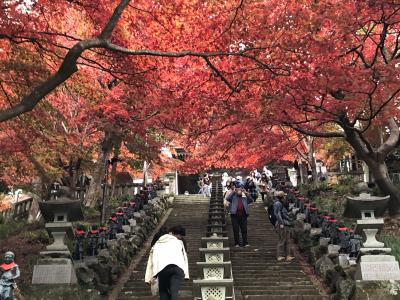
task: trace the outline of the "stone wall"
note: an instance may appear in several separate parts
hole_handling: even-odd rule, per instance
[[[124,226],[124,233],[117,234],[117,239],[108,241],[107,249],[101,250],[97,256],[86,257],[82,260],[74,262],[76,273],[78,280],[78,285],[31,285],[21,287],[26,298],[17,297],[18,300],[26,299],[33,300],[45,300],[50,299],[54,300],[77,299],[95,300],[100,299],[106,299],[107,294],[112,290],[114,285],[123,273],[130,265],[132,261],[139,252],[148,238],[159,223],[169,207],[170,202],[169,196],[163,196],[152,199],[140,212],[134,213],[134,218],[130,220],[130,225]]]
[[[355,282],[354,278],[356,265],[345,267],[340,266],[339,261],[339,250],[333,245],[328,245],[328,241],[320,238],[321,232],[321,228],[311,228],[311,225],[303,222],[302,218],[298,218],[294,223],[293,233],[294,241],[298,245],[299,249],[306,258],[309,263],[314,266],[316,274],[321,277],[328,287],[332,295],[332,299],[339,299],[344,300],[351,299],[354,294],[355,288]]]
[[[331,295],[331,299],[338,300],[348,300],[352,299],[357,300],[372,299],[389,300],[400,299],[400,283],[395,281],[366,282],[356,281],[356,274],[357,264],[347,265],[340,262],[339,246],[327,243],[329,239],[321,238],[321,228],[311,228],[311,225],[304,222],[301,217],[294,222],[293,235],[294,241],[309,263],[314,266],[315,272],[324,282],[327,286]]]
[[[111,290],[113,285],[121,275],[124,270],[131,264],[132,260],[139,251],[144,243],[158,224],[168,208],[169,204],[167,197],[162,197],[150,200],[143,210],[134,214],[134,219],[129,221],[131,225],[124,226],[125,233],[117,234],[117,240],[108,240],[108,248],[101,250],[98,256],[86,258],[79,262],[75,263],[75,267],[79,284],[86,289],[96,289],[102,294],[106,294]]]

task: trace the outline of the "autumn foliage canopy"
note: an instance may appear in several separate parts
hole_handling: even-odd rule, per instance
[[[125,159],[120,168],[133,168],[135,161],[145,159],[156,164],[167,160],[158,154],[161,146],[183,146],[192,154],[180,168],[192,172],[210,167],[259,166],[273,159],[296,158],[296,148],[304,135],[361,139],[363,148],[372,146],[362,140],[372,125],[387,125],[398,117],[400,38],[400,4],[395,1],[315,0],[259,1],[255,0],[209,1],[185,0],[138,1],[120,0],[10,0],[1,3],[0,17],[0,177],[8,182],[28,182],[35,176],[48,177],[60,176],[64,172],[63,165],[79,157],[90,165],[106,147],[106,137]]]

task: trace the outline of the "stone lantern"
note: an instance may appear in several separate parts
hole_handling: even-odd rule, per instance
[[[46,222],[45,227],[54,240],[53,244],[47,246],[45,251],[40,252],[40,258],[37,264],[34,268],[32,280],[32,284],[72,284],[77,283],[77,280],[70,252],[65,242],[67,236],[72,239],[73,235],[72,222],[82,220],[83,214],[80,200],[74,200],[62,197],[57,200],[43,202],[39,202],[39,208]]]
[[[357,282],[362,281],[381,281],[400,280],[400,273],[399,264],[391,253],[391,249],[386,247],[384,243],[380,242],[376,239],[376,235],[380,232],[384,225],[384,221],[382,217],[388,205],[390,196],[382,197],[376,197],[366,193],[362,193],[356,197],[347,197],[347,201],[344,216],[346,217],[361,218],[361,220],[357,220],[357,224],[355,230],[356,233],[364,236],[363,246],[360,250],[360,255],[358,260],[356,276]]]

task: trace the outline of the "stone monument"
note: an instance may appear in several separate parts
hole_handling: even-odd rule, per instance
[[[61,197],[60,199],[44,202],[39,202],[39,208],[46,222],[45,227],[54,240],[53,244],[46,247],[46,251],[40,252],[40,258],[34,267],[32,280],[32,284],[77,284],[77,279],[73,263],[71,259],[71,254],[68,248],[64,243],[67,236],[73,238],[72,222],[82,220],[83,216],[80,200],[72,200],[68,198]]]

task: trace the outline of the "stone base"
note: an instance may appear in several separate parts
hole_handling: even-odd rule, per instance
[[[395,300],[400,298],[400,281],[383,281],[379,282],[373,281],[356,281],[356,289],[354,297],[351,299],[356,300],[374,299],[385,300]]]
[[[398,280],[400,281],[400,272],[399,263],[396,261],[394,256],[386,255],[366,255],[362,256],[357,267],[356,278],[358,280],[375,281]]]
[[[32,279],[32,284],[36,285],[37,284],[77,284],[77,279],[74,267],[71,260],[65,259],[45,259],[43,260],[39,260],[39,264],[34,266],[33,274]]]

